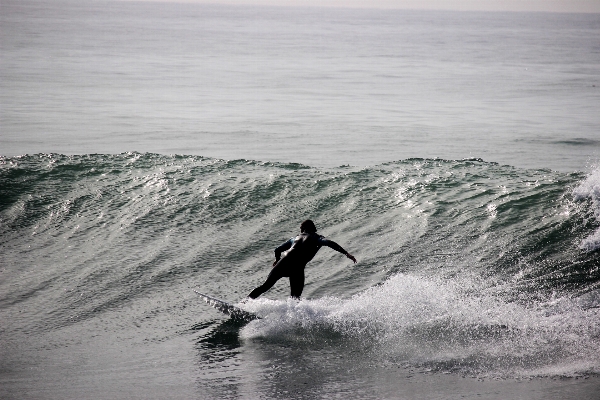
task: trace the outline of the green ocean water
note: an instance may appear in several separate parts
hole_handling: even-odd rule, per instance
[[[368,167],[311,168],[303,165],[133,153],[117,155],[61,156],[52,153],[0,159],[1,264],[0,303],[2,349],[3,392],[13,398],[24,386],[10,376],[31,373],[37,364],[44,372],[57,362],[70,369],[72,383],[87,375],[78,363],[91,363],[105,373],[116,374],[103,357],[120,349],[141,364],[119,358],[117,386],[134,387],[152,363],[174,363],[170,368],[160,367],[170,385],[197,372],[194,387],[209,387],[213,396],[245,397],[227,386],[250,384],[258,370],[267,371],[259,361],[245,362],[240,353],[272,350],[285,359],[292,354],[275,349],[289,349],[300,358],[275,363],[281,368],[299,362],[307,381],[318,380],[327,365],[339,379],[350,360],[354,372],[374,367],[418,369],[421,373],[500,379],[530,379],[536,377],[593,377],[598,371],[599,254],[597,250],[597,174],[561,173],[548,170],[525,170],[477,160],[410,159]],[[229,322],[194,296],[192,287],[236,303],[265,278],[273,258],[272,249],[298,232],[299,222],[308,217],[316,221],[319,232],[343,245],[360,260],[355,266],[335,252],[323,249],[307,268],[307,282],[301,303],[288,299],[288,284],[283,280],[261,298],[241,306],[263,318],[245,325]],[[165,358],[165,347],[179,347],[183,342],[195,349],[184,357],[171,352],[172,359]],[[348,385],[365,389],[357,380]],[[189,361],[195,366],[182,373]]]

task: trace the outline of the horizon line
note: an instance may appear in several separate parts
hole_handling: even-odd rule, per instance
[[[273,0],[112,0],[120,2],[140,2],[186,4],[196,4],[234,6],[268,6],[284,8],[289,7],[303,8],[358,9],[445,11],[469,11],[492,12],[533,12],[556,13],[573,13],[596,14],[600,13],[600,1],[590,0],[477,0],[377,0],[370,1],[364,0],[285,0],[281,1]]]

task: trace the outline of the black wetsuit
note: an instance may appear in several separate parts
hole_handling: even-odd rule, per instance
[[[306,265],[316,254],[322,246],[327,246],[345,255],[348,254],[340,245],[315,233],[303,233],[287,241],[275,249],[275,255],[277,262],[264,283],[249,294],[249,297],[254,299],[270,289],[277,281],[283,277],[289,277],[292,297],[299,298],[303,290],[304,282],[304,269]]]

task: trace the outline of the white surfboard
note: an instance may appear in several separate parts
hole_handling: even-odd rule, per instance
[[[207,295],[200,292],[194,289],[194,291],[203,298],[203,300],[214,308],[223,313],[230,316],[233,319],[247,321],[249,321],[260,318],[252,313],[246,311],[242,309],[224,301]]]

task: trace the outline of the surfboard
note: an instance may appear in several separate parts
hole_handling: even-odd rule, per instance
[[[236,320],[249,321],[260,318],[252,313],[246,311],[227,302],[208,295],[202,293],[194,289],[194,292],[201,296],[203,300],[214,308]]]

